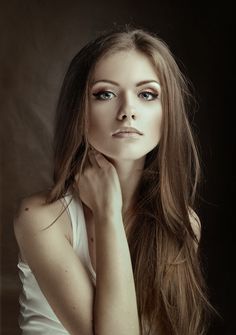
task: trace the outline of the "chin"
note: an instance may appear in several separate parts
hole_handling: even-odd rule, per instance
[[[132,148],[131,148],[127,146],[126,148],[122,147],[117,148],[117,147],[110,148],[106,148],[98,145],[93,145],[93,146],[96,150],[100,152],[106,157],[108,161],[112,162],[117,161],[131,161],[144,160],[147,154],[153,150],[156,146],[156,144],[149,147],[144,148],[146,147],[141,148],[141,146],[137,145]]]

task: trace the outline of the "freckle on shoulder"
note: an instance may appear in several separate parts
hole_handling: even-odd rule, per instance
[[[15,223],[20,220],[21,222],[21,217],[23,220],[27,217],[23,215],[31,212],[31,215],[34,215],[34,213],[39,213],[43,209],[45,204],[46,204],[46,192],[39,192],[29,196],[21,199],[17,207],[15,212],[14,219]]]

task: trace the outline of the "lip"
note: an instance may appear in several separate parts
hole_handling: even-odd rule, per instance
[[[137,129],[133,127],[122,127],[118,129],[112,134],[112,136],[127,137],[132,137],[132,135],[143,135],[143,133]]]
[[[113,137],[118,138],[131,138],[135,139],[140,137],[140,134],[133,132],[120,132],[114,135],[113,136]]]

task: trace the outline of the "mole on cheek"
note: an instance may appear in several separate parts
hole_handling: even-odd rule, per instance
[[[25,208],[25,211],[28,211],[29,209],[30,208]]]
[[[93,238],[90,238],[91,242],[95,241],[93,239]]]

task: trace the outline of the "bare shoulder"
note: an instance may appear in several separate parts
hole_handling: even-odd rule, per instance
[[[189,216],[192,228],[193,231],[197,239],[198,243],[199,243],[201,236],[201,223],[199,217],[194,210],[190,207],[189,208]]]
[[[34,194],[29,197],[23,198],[20,203],[15,214],[14,219],[14,224],[18,229],[22,226],[26,227],[31,225],[32,220],[38,224],[32,224],[32,229],[40,230],[46,228],[46,227],[50,220],[54,220],[63,209],[62,201],[58,200],[50,204],[46,203],[47,191]]]
[[[14,220],[14,229],[22,260],[27,263],[47,301],[59,319],[70,334],[92,334],[92,319],[94,295],[94,287],[87,271],[71,244],[66,237],[63,231],[62,227],[69,218],[61,199],[50,204],[45,203],[46,195],[42,193],[25,198],[21,201],[19,208]]]
[[[29,238],[42,231],[57,231],[65,236],[70,242],[71,238],[69,229],[70,227],[69,218],[62,201],[58,200],[50,204],[46,203],[47,191],[43,192],[37,193],[22,199],[18,207],[13,220],[14,225],[14,229],[15,235],[19,245],[24,242],[25,237]],[[46,230],[44,229],[49,228]]]

